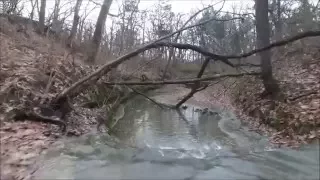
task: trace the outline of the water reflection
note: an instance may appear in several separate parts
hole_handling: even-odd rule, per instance
[[[36,179],[116,179],[220,179],[253,179],[257,180],[266,179],[319,179],[319,144],[311,145],[307,148],[298,150],[280,149],[269,150],[265,138],[255,133],[247,131],[235,117],[228,112],[219,111],[218,114],[207,114],[196,112],[191,108],[179,111],[167,109],[161,109],[157,106],[144,100],[137,99],[127,105],[125,109],[125,115],[113,129],[112,134],[116,138],[112,140],[110,136],[93,134],[68,141],[63,149],[48,153],[44,158],[44,164],[35,175]]]
[[[179,111],[168,109],[159,110],[159,107],[149,102],[145,102],[141,103],[138,99],[128,104],[126,108],[126,114],[113,129],[113,134],[118,137],[123,141],[141,145],[146,143],[154,145],[155,144],[167,146],[180,146],[183,144],[193,144],[206,141],[212,141],[212,138],[218,139],[222,139],[227,135],[222,132],[218,126],[218,121],[222,118],[218,115],[211,115],[208,113],[204,114],[200,112],[196,112],[191,108]],[[175,142],[175,144],[171,143]]]

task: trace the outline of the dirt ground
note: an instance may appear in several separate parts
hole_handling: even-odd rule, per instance
[[[92,71],[93,68],[79,64],[81,57],[76,55],[74,63],[72,56],[68,56],[69,52],[59,44],[49,40],[36,34],[32,31],[27,31],[24,33],[17,32],[17,26],[9,23],[6,19],[1,17],[0,20],[1,25],[0,30],[0,46],[1,48],[0,55],[0,137],[1,166],[0,173],[0,179],[28,179],[31,172],[31,167],[39,156],[54,142],[62,136],[60,129],[55,125],[29,121],[27,118],[25,121],[13,121],[11,116],[14,109],[19,108],[28,108],[36,102],[53,97],[72,82],[82,76]],[[86,133],[91,130],[96,122],[96,112],[83,108],[78,107],[75,102],[77,114],[70,114],[68,122],[67,136],[78,136]]]

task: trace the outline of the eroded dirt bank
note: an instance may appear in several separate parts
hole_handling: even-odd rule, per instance
[[[107,79],[112,79],[111,75],[102,78],[88,89],[81,91],[83,92],[74,98],[70,99],[73,109],[63,120],[67,127],[65,132],[62,132],[62,128],[45,121],[36,122],[28,117],[24,116],[18,119],[16,117],[17,112],[32,111],[34,107],[41,108],[50,112],[50,119],[54,119],[60,115],[55,113],[62,113],[51,109],[47,104],[63,90],[81,78],[89,74],[100,66],[90,66],[84,63],[85,56],[80,53],[72,52],[61,43],[46,37],[40,36],[31,29],[27,28],[20,32],[19,24],[10,24],[6,18],[1,17],[0,20],[1,25],[0,30],[0,60],[0,124],[1,160],[0,179],[30,179],[36,159],[62,137],[79,136],[87,133],[96,130],[99,117],[106,120],[106,110],[105,106],[112,105],[131,94],[124,90],[107,87],[102,83]],[[125,77],[116,75],[120,79]],[[137,72],[134,77],[139,76]]]
[[[30,165],[34,164],[36,158],[46,150],[58,138],[62,136],[61,130],[58,126],[50,124],[38,122],[33,122],[28,119],[23,119],[23,121],[13,121],[12,116],[15,109],[27,109],[35,106],[39,103],[48,101],[63,89],[79,78],[91,72],[94,68],[80,63],[82,58],[82,54],[75,54],[71,57],[69,52],[59,44],[38,35],[34,32],[28,29],[24,32],[17,32],[18,25],[10,24],[6,18],[0,17],[1,26],[0,31],[0,45],[1,49],[0,54],[0,99],[1,103],[0,106],[1,164],[1,179],[28,179],[30,172]],[[90,131],[95,122],[96,112],[77,106],[78,100],[74,100],[76,113],[72,112],[68,118],[68,127],[66,133],[67,136],[80,135]]]

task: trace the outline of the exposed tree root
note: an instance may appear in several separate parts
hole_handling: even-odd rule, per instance
[[[61,117],[53,116],[45,116],[35,112],[34,110],[16,110],[16,111],[14,115],[13,119],[18,121],[25,120],[35,121],[38,122],[49,123],[57,125],[61,127],[62,132],[66,132],[66,124],[61,119]]]
[[[301,94],[295,97],[288,98],[288,100],[293,101],[294,101],[301,98],[314,94],[317,94],[319,92],[315,91],[309,91],[311,92],[307,92],[303,94]]]

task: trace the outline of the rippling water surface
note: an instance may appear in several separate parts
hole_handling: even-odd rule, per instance
[[[231,113],[215,109],[210,113],[196,112],[197,107],[190,107],[180,112],[161,108],[145,100],[137,99],[127,104],[124,117],[118,121],[112,132],[112,136],[97,134],[93,133],[85,136],[66,140],[61,148],[52,149],[42,158],[43,162],[35,175],[35,179],[158,179],[274,179],[319,179],[319,144],[309,145],[298,150],[284,149],[273,149],[269,147],[266,138],[247,130]]]

